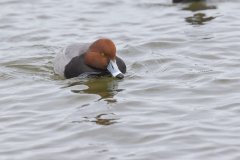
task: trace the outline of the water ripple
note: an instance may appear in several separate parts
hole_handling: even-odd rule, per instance
[[[1,104],[0,113],[0,159],[12,160],[39,159],[107,159],[111,160],[116,159],[142,160],[151,159],[204,159],[217,160],[222,159],[237,160],[240,156],[238,149],[240,145],[239,103],[239,39],[239,9],[237,1],[215,0],[198,3],[184,3],[172,4],[170,0],[164,0],[160,2],[118,0],[113,2],[105,0],[93,1],[68,1],[62,0],[56,1],[42,0],[38,1],[26,0],[19,1],[13,0],[1,0],[0,5],[0,36],[0,83],[1,93],[0,100]],[[127,65],[127,72],[124,80],[117,80],[110,77],[96,77],[84,76],[66,80],[54,74],[52,61],[56,53],[68,44],[76,42],[90,42],[100,37],[107,37],[113,39],[117,46],[117,54],[124,59]]]

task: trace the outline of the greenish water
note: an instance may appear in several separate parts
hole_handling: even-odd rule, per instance
[[[197,159],[220,160],[236,160],[240,158],[240,151],[239,121],[240,105],[239,95],[240,89],[240,28],[240,6],[238,1],[228,0],[213,0],[199,3],[172,4],[171,0],[153,1],[144,0],[136,1],[119,0],[115,1],[99,0],[88,1],[44,0],[1,0],[0,5],[0,123],[0,160],[24,160],[28,159],[41,160],[57,160],[61,159],[76,160],[82,159],[129,160],[150,160],[161,159],[168,160],[179,159],[190,160]],[[65,80],[54,74],[52,62],[55,56],[63,47],[76,42],[91,42],[100,37],[109,37],[116,43],[119,56],[125,60],[128,70],[124,80],[117,80],[110,77],[76,78]]]

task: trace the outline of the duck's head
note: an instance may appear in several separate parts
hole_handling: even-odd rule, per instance
[[[122,72],[119,69],[116,62],[116,48],[114,43],[109,39],[99,39],[92,43],[89,48],[85,55],[84,60],[85,64],[86,64],[94,68],[104,70],[108,70],[111,74],[112,76],[120,79],[124,78],[124,76]]]

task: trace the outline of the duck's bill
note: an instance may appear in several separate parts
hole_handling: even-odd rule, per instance
[[[124,75],[123,74],[119,69],[117,65],[116,60],[110,60],[109,65],[108,63],[107,69],[111,74],[112,76],[120,79],[124,78]]]

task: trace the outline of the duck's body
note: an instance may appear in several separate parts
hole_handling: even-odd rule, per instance
[[[114,77],[118,77],[117,76],[116,74],[125,73],[126,71],[126,66],[124,62],[121,58],[117,57],[115,51],[111,51],[111,47],[108,43],[112,44],[112,41],[107,39],[100,39],[91,44],[92,43],[77,43],[70,45],[57,54],[54,61],[54,71],[61,76],[65,77],[66,78],[71,78],[79,76],[84,73],[89,74],[95,74],[102,75],[109,74],[111,73]],[[112,71],[108,69],[111,68],[110,63],[113,60],[116,64],[116,68],[112,67],[115,73],[112,73]],[[100,55],[103,54],[105,55]],[[114,56],[111,55],[113,54]]]
[[[186,1],[186,3],[190,2],[194,2],[207,1],[205,0],[172,0],[174,4],[175,3],[179,3],[184,2],[185,3]]]

